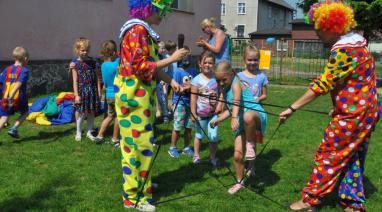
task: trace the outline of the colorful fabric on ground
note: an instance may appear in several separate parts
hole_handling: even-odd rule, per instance
[[[76,111],[83,113],[98,113],[100,105],[100,98],[98,95],[98,90],[97,81],[100,80],[101,75],[99,71],[99,65],[95,60],[91,59],[84,61],[77,59],[73,59],[70,66],[77,70],[78,95],[81,99],[80,106],[76,107]]]
[[[55,116],[59,114],[60,113],[60,109],[58,105],[56,103],[56,98],[55,96],[51,96],[43,109],[41,112],[45,114],[47,116]]]
[[[35,121],[38,125],[60,125],[73,122],[74,120],[74,109],[73,105],[74,101],[72,92],[62,92],[56,97],[52,96],[48,97],[43,97],[36,100],[29,108],[29,114],[27,120],[31,121]],[[59,97],[62,100],[58,101]],[[68,98],[70,100],[64,100]],[[61,102],[58,105],[57,102]]]
[[[122,40],[121,49],[121,64],[119,72],[114,81],[115,87],[115,100],[117,117],[120,126],[123,180],[123,198],[125,205],[130,205],[134,204],[139,200],[140,205],[152,202],[152,195],[151,178],[149,178],[148,173],[153,154],[153,144],[154,142],[152,112],[151,112],[153,100],[152,99],[151,79],[156,67],[157,53],[157,45],[144,26],[140,25],[134,25],[127,30]],[[144,188],[142,187],[147,177],[148,178]]]
[[[61,92],[56,98],[56,104],[59,105],[65,100],[70,101],[74,101],[75,97],[73,92]]]
[[[11,114],[16,111],[18,111],[21,113],[26,112],[28,108],[28,100],[26,91],[27,89],[27,83],[29,76],[29,69],[22,66],[11,65],[3,70],[3,71],[0,75],[0,81],[3,85],[2,90],[1,104],[0,105],[1,116],[7,116]],[[19,90],[15,94],[13,98],[13,106],[10,107],[8,104],[8,98],[13,89],[17,82],[21,82],[21,86]]]
[[[323,140],[317,150],[312,174],[308,183],[303,191],[302,196],[305,201],[313,205],[319,204],[322,198],[333,191],[338,180],[340,180],[341,174],[345,174],[345,178],[342,179],[339,194],[343,204],[350,207],[358,209],[364,209],[365,198],[362,181],[365,157],[370,137],[373,130],[380,116],[381,110],[380,104],[377,97],[375,67],[373,59],[370,53],[365,46],[361,47],[356,47],[351,45],[338,48],[333,50],[322,75],[310,84],[310,89],[319,94],[325,94],[330,92],[334,106],[334,116],[325,131]],[[341,39],[338,43],[342,43]]]

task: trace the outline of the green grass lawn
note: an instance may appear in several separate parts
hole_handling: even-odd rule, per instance
[[[153,170],[153,180],[159,183],[159,188],[154,191],[154,197],[159,211],[284,211],[283,206],[292,201],[299,199],[301,190],[305,184],[311,171],[315,149],[319,144],[325,128],[329,120],[328,116],[298,111],[286,124],[281,126],[270,144],[256,162],[257,177],[251,181],[250,189],[246,189],[233,196],[227,193],[228,186],[234,182],[232,157],[233,153],[233,135],[228,122],[224,122],[219,130],[220,142],[218,155],[225,165],[222,169],[215,170],[207,163],[208,147],[206,143],[202,147],[202,158],[206,161],[199,166],[192,165],[191,158],[183,156],[178,159],[170,158],[167,153],[171,128],[166,125],[158,125],[156,141],[162,140],[163,144]],[[0,198],[0,211],[118,211],[122,211],[121,192],[122,192],[121,177],[120,150],[107,145],[96,145],[87,140],[80,143],[74,141],[74,123],[65,126],[45,127],[26,122],[20,129],[21,139],[17,141],[10,138],[3,129],[0,133]],[[381,165],[382,139],[381,122],[372,138],[365,169],[365,188],[368,199],[367,211],[382,211],[382,194],[378,191],[382,189],[382,174]],[[304,87],[292,87],[270,86],[268,103],[283,105],[288,105],[306,91]],[[328,111],[330,107],[330,99],[325,95],[306,108],[322,111]],[[321,211],[342,211],[335,207],[335,196],[328,197]],[[277,127],[277,117],[268,116],[269,121],[265,143]],[[265,107],[268,112],[279,113],[282,109]],[[102,117],[97,117],[98,127]],[[183,142],[179,142],[181,148]]]

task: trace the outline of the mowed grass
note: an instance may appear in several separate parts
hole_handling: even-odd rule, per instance
[[[205,161],[199,166],[193,166],[191,158],[183,156],[178,159],[170,158],[167,153],[172,125],[159,125],[156,131],[158,143],[161,139],[163,144],[153,170],[153,179],[160,187],[153,192],[158,211],[285,211],[285,204],[300,198],[300,192],[310,175],[315,151],[320,142],[329,118],[323,115],[299,111],[281,127],[263,153],[256,161],[256,178],[247,182],[250,187],[233,196],[227,193],[228,185],[234,184],[233,150],[233,134],[227,121],[222,124],[219,131],[220,141],[218,156],[224,165],[221,169],[213,170],[208,162],[208,146],[206,141],[202,148],[202,157]],[[96,145],[85,139],[80,143],[74,141],[74,123],[63,126],[42,127],[27,121],[20,129],[21,140],[13,140],[6,134],[6,130],[1,130],[0,137],[2,144],[0,148],[0,211],[123,211],[121,196],[122,189],[121,180],[120,150],[107,145]],[[365,188],[368,199],[367,207],[368,211],[382,211],[382,195],[379,191],[382,187],[381,155],[382,149],[382,132],[380,122],[373,135],[367,158],[365,172]],[[305,87],[270,86],[268,104],[288,105],[306,91]],[[322,111],[329,111],[331,102],[329,96],[324,96],[305,108]],[[342,211],[335,207],[336,196],[332,195],[326,199],[321,211]],[[277,125],[277,117],[267,116],[269,120],[265,142],[271,137]],[[278,114],[282,109],[266,107],[266,111]],[[98,117],[96,121],[98,127],[102,117]],[[183,141],[179,141],[178,147],[182,147]]]

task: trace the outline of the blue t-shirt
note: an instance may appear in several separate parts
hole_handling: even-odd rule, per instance
[[[257,69],[255,73],[253,73],[257,75],[254,77],[250,77],[245,74],[242,72],[238,73],[238,77],[239,77],[241,81],[245,81],[248,85],[248,86],[251,91],[252,98],[250,99],[245,100],[248,101],[254,101],[256,98],[261,96],[263,91],[263,87],[269,84],[269,82],[266,76],[263,72],[258,69]]]
[[[173,78],[176,82],[182,86],[188,83],[189,84],[191,84],[192,79],[198,74],[196,70],[193,68],[188,68],[186,72],[183,68],[177,68],[173,73]],[[184,105],[184,102],[185,102],[188,107],[190,104],[190,94],[183,94],[181,99],[178,104],[180,104]],[[177,93],[173,93],[173,103],[174,105],[178,102],[179,96]],[[182,98],[184,101],[183,103]]]
[[[102,75],[102,79],[105,87],[106,89],[106,98],[113,99],[115,98],[114,87],[114,81],[115,75],[116,75],[120,60],[121,59],[117,58],[113,61],[111,61],[103,62],[101,66]]]

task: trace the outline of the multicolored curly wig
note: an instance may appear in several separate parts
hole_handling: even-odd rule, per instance
[[[320,29],[325,32],[328,31],[333,32],[339,34],[346,34],[357,25],[357,24],[354,18],[354,12],[352,8],[348,5],[342,1],[336,1],[330,0],[332,1],[326,1],[317,3],[312,5],[308,13],[305,17],[306,23],[313,23],[316,30]]]
[[[130,19],[131,18],[137,18],[143,20],[147,18],[153,14],[154,13],[159,13],[161,17],[162,16],[163,16],[167,13],[165,12],[170,12],[170,7],[173,1],[174,0],[128,0],[129,12]]]

